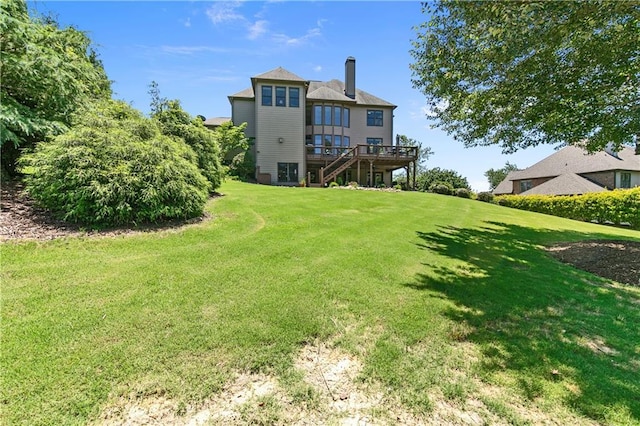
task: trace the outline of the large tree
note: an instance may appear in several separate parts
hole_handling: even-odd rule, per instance
[[[495,169],[491,168],[484,173],[484,176],[487,177],[490,186],[490,190],[493,191],[506,177],[509,172],[518,170],[517,165],[506,162],[505,166],[499,169]]]
[[[398,145],[406,147],[417,147],[417,159],[414,166],[412,163],[408,167],[408,176],[404,176],[404,172],[395,180],[403,185],[406,181],[407,189],[414,173],[418,175],[422,173],[426,170],[426,162],[434,153],[431,147],[422,144],[422,142],[404,135],[398,135],[397,139]],[[413,169],[415,166],[415,172]]]
[[[2,59],[0,70],[0,142],[3,170],[13,175],[20,148],[30,147],[48,137],[65,131],[68,127],[70,118],[77,109],[92,100],[109,98],[111,94],[110,83],[101,64],[92,48],[90,39],[82,32],[74,28],[60,28],[52,18],[30,17],[24,0],[3,0],[0,7],[0,55]]]
[[[498,2],[441,0],[423,5],[423,12],[429,20],[416,28],[417,34],[411,53],[415,61],[412,65],[413,85],[424,93],[430,108],[429,117],[435,120],[435,126],[444,129],[467,146],[498,145],[507,153],[544,143],[585,144],[590,151],[602,150],[609,142],[617,146],[629,143],[640,133],[640,4],[636,1],[584,1]]]

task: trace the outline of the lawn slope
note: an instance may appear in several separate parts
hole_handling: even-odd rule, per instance
[[[213,219],[178,231],[105,238],[71,238],[42,243],[2,244],[2,424],[82,424],[100,420],[105,409],[120,399],[135,400],[157,395],[177,402],[177,414],[223,391],[239,372],[273,376],[289,391],[290,402],[324,409],[294,368],[296,355],[307,344],[327,342],[361,361],[360,385],[373,387],[426,423],[447,414],[453,420],[463,415],[493,423],[583,423],[640,424],[640,291],[579,271],[552,259],[542,248],[556,242],[589,239],[640,238],[640,233],[520,211],[470,200],[430,194],[271,187],[228,182],[222,188],[223,195],[207,205]],[[273,412],[265,423],[286,422],[286,407],[265,403]]]

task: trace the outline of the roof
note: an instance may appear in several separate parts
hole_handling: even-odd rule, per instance
[[[552,177],[570,173],[581,174],[605,171],[619,170],[640,171],[640,156],[635,155],[633,147],[624,147],[618,152],[617,157],[604,151],[590,154],[582,148],[575,146],[568,146],[562,149],[529,167],[519,172],[512,180],[517,179],[530,179],[544,177]]]
[[[255,98],[253,87],[249,87],[249,88],[243,90],[235,94],[229,96],[230,99],[236,98],[240,98],[253,99]]]
[[[506,176],[504,180],[500,182],[492,192],[496,195],[511,194],[513,193],[513,180],[516,180],[516,176],[519,171],[510,171]]]
[[[535,194],[542,195],[578,195],[593,192],[599,192],[606,191],[606,189],[574,173],[566,173],[568,174],[563,174],[521,193],[520,195],[531,195]]]
[[[356,95],[355,99],[347,97],[344,93],[344,82],[334,79],[327,82],[315,81],[310,81],[306,97],[307,99],[351,103],[359,105],[363,105],[387,107],[395,108],[395,105],[369,93],[360,89],[356,89]],[[254,88],[256,80],[289,81],[302,82],[307,83],[307,81],[293,73],[279,66],[278,68],[256,76],[252,77],[252,86],[237,93],[229,96],[229,100],[236,99],[254,99],[255,95]]]
[[[213,117],[205,120],[203,124],[206,126],[219,126],[227,122],[228,122],[232,121],[230,117]]]
[[[354,102],[354,100],[344,95],[344,82],[335,79],[327,82],[311,81],[309,87],[308,98],[316,100],[338,100],[348,102]],[[382,106],[395,108],[395,105],[360,89],[356,89],[355,103],[361,105]],[[310,97],[313,93],[314,97]]]
[[[275,69],[259,75],[252,77],[252,79],[261,79],[285,81],[292,81],[305,82],[306,80],[287,70],[281,67]]]

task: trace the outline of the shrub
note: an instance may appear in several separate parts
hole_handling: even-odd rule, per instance
[[[393,186],[393,189],[397,190],[401,190],[403,189],[402,185],[398,184],[397,184]]]
[[[355,188],[358,188],[359,186],[358,182],[354,181],[350,181],[348,184],[348,186]]]
[[[471,191],[466,188],[456,188],[455,190],[455,194],[457,197],[466,198],[471,198],[472,194],[471,195]]]
[[[590,193],[579,196],[548,196],[540,195],[518,196],[502,196],[497,198],[500,205],[584,221],[594,221],[599,223],[628,224],[633,228],[640,229],[640,215],[637,210],[640,203],[640,187],[626,190],[619,189],[612,191]]]
[[[33,172],[26,179],[26,189],[35,200],[64,220],[94,225],[116,225],[179,218],[189,218],[201,215],[211,186],[198,169],[196,155],[184,142],[162,135],[154,122],[144,117],[124,102],[116,101],[107,101],[99,105],[91,107],[76,119],[76,125],[68,132],[55,138],[51,142],[39,144],[34,152],[24,157],[24,162]]]
[[[429,188],[429,191],[432,192],[440,194],[449,195],[453,194],[453,188],[450,184],[443,182],[435,182],[437,183],[433,183]]]
[[[491,192],[479,192],[477,195],[477,200],[485,202],[492,203],[494,200],[494,194]]]
[[[336,178],[336,181],[339,186],[342,186],[344,183],[344,181],[342,177],[340,176]]]
[[[179,101],[174,100],[170,101],[166,101],[159,110],[154,112],[152,116],[157,122],[161,131],[164,135],[180,138],[194,150],[197,159],[196,163],[204,177],[211,183],[210,190],[214,191],[221,185],[225,170],[220,161],[221,153],[215,133],[207,129],[204,125],[201,119],[192,117],[186,112],[182,108]]]
[[[330,181],[329,187],[331,188],[335,187],[339,187],[340,186],[337,182],[333,181],[331,183]]]

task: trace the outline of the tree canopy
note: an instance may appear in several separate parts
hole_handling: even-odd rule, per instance
[[[455,171],[453,170],[443,169],[436,167],[437,168],[428,169],[419,174],[417,178],[417,188],[423,191],[430,191],[434,185],[445,184],[453,189],[463,188],[471,190],[468,180]]]
[[[0,94],[0,142],[3,168],[10,173],[15,172],[15,163],[18,153],[17,148],[30,146],[52,135],[59,134],[68,128],[70,118],[77,109],[91,100],[109,98],[111,94],[110,83],[96,54],[90,46],[91,40],[82,32],[72,27],[61,29],[52,18],[30,17],[24,0],[3,0],[0,9],[0,54],[2,58]]]
[[[518,170],[517,165],[506,162],[505,166],[499,169],[495,169],[491,168],[484,173],[484,176],[487,177],[489,184],[491,192],[504,180],[509,172]]]
[[[505,153],[540,144],[585,144],[589,151],[602,150],[609,142],[616,146],[631,143],[640,130],[640,3],[610,0],[579,1],[495,2],[441,0],[436,3],[423,3],[423,13],[429,20],[416,28],[417,34],[411,53],[415,61],[411,66],[413,85],[425,94],[430,110],[428,117],[435,121],[434,126],[442,128],[467,146],[499,145]]]

